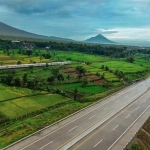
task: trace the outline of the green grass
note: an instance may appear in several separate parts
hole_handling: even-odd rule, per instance
[[[113,73],[107,72],[105,72],[104,75],[105,79],[110,82],[119,82],[120,81],[118,77],[116,77]]]
[[[16,54],[12,55],[12,54],[9,56],[8,57],[5,53],[4,55],[2,50],[0,50],[0,62],[3,62],[3,65],[14,65],[12,64],[16,65],[19,60],[20,60],[22,64],[28,64],[32,62],[30,61],[38,62],[36,63],[45,62],[50,62],[50,60],[48,59],[42,58],[40,61],[40,56],[29,56],[20,54]]]
[[[36,94],[36,92],[34,93],[33,92],[31,89],[18,87],[12,87],[14,86],[10,87],[12,86],[7,86],[0,84],[0,92],[1,90],[0,95],[0,101],[7,100],[7,99],[11,99],[19,97],[28,95],[35,94]],[[42,92],[41,92],[37,91],[37,93],[44,93]]]
[[[119,82],[120,81],[118,77],[117,77],[112,73],[111,73],[108,71],[106,71],[102,69],[100,69],[96,66],[97,67],[91,67],[96,65],[94,64],[100,64],[98,63],[93,63],[92,66],[84,65],[83,64],[78,66],[82,66],[86,69],[87,73],[95,74],[95,76],[98,72],[100,75],[100,76],[104,74],[105,79],[109,82]],[[75,64],[74,67],[75,69]]]
[[[63,107],[52,109],[49,111],[37,116],[33,118],[27,119],[24,121],[23,122],[17,121],[13,123],[8,127],[7,126],[7,130],[4,129],[1,133],[0,131],[0,148],[2,148],[30,134],[38,130],[43,127],[53,123],[61,119],[78,110],[90,104],[91,103],[80,103],[76,101],[69,101],[67,105],[63,106]]]
[[[71,58],[72,60],[72,61],[87,62],[91,62],[95,61],[93,62],[100,61],[104,61],[109,60],[109,57],[96,55],[87,54],[83,53],[75,52],[69,52],[71,51],[67,52],[55,51],[55,55],[56,53],[55,57],[53,54],[52,56],[52,60],[55,61],[59,60],[60,61],[66,61],[67,58]]]
[[[110,87],[108,88],[101,86],[96,85],[90,82],[88,83],[87,87],[82,87],[82,83],[74,83],[68,84],[68,82],[73,82],[78,80],[75,78],[71,78],[70,81],[66,80],[60,84],[57,80],[54,85],[48,84],[50,89],[55,88],[73,92],[76,86],[79,93],[85,96],[83,99],[80,99],[82,103],[70,99],[57,94],[46,94],[46,92],[33,91],[27,88],[11,87],[0,85],[1,94],[0,95],[0,113],[3,118],[1,119],[14,119],[22,116],[28,114],[26,117],[15,121],[5,126],[0,128],[0,148],[1,148],[33,132],[59,120],[68,115],[92,103],[97,100],[109,95],[113,92],[114,88],[121,86],[121,82],[114,74],[109,72],[102,69],[101,68],[102,65],[107,66],[114,71],[117,69],[126,73],[131,73],[127,75],[130,81],[138,77],[134,73],[146,71],[145,70],[150,68],[149,67],[143,59],[135,60],[135,64],[128,63],[122,60],[114,61],[115,59],[111,60],[110,58],[103,56],[84,54],[76,52],[67,52],[51,51],[52,59],[48,60],[42,59],[43,62],[50,61],[65,61],[69,58],[71,58],[73,62],[70,66],[65,66],[66,68],[69,67],[83,66],[87,71],[87,73],[95,74],[99,72],[100,76],[104,74],[105,80],[109,82]],[[26,73],[28,74],[28,79],[30,80],[35,78],[39,78],[43,80],[46,84],[42,87],[45,91],[47,84],[47,77],[51,76],[51,71],[49,70],[53,67],[49,67],[47,68],[34,68],[32,74],[30,69],[20,69],[16,70],[15,76],[22,78],[23,74]],[[37,57],[33,56],[29,57],[24,55],[16,54],[13,56],[7,56],[3,54],[0,54],[0,62],[9,63],[7,64],[16,63],[19,59],[24,63],[30,63],[30,60],[38,62],[40,60],[39,56]],[[19,97],[20,96],[28,96],[5,102],[2,102],[2,100]],[[41,109],[45,110],[38,112],[36,116],[29,114],[36,111]],[[93,65],[86,65],[80,62],[91,62]],[[30,96],[37,93],[45,93],[45,95]],[[49,107],[48,109],[44,109],[45,107]],[[80,63],[73,63],[78,61]],[[65,73],[64,77],[68,75]],[[54,56],[54,52],[57,54]],[[111,89],[113,91],[107,91]],[[57,106],[60,104],[60,107]],[[2,74],[1,70],[0,74]],[[117,88],[114,89],[117,90]]]
[[[97,67],[99,68],[103,65],[109,67],[109,69],[114,71],[118,69],[119,71],[123,71],[125,73],[132,73],[141,72],[146,70],[147,69],[143,67],[136,64],[126,62],[122,61],[109,61],[111,62],[97,63],[93,63],[92,65],[93,67]]]
[[[70,99],[57,94],[52,94],[54,95],[43,95],[33,96],[25,98],[25,97],[17,99],[11,101],[3,102],[0,103],[0,112],[8,118],[11,119],[17,118],[32,112],[34,112],[38,110],[42,109],[46,107],[53,106],[59,103],[60,105],[60,103],[69,101]]]
[[[150,56],[150,55],[146,55],[146,59],[147,57],[146,61],[143,56],[136,56],[135,59],[134,63],[140,66],[147,68],[149,71],[150,67],[149,68],[150,64],[150,58],[149,60]]]
[[[0,95],[0,101],[2,101],[8,99],[15,98],[20,96],[20,94],[18,94],[12,91],[5,89],[3,90],[1,90]]]
[[[19,117],[19,115],[21,116],[27,114],[41,109],[44,108],[43,106],[31,100],[30,97],[28,98],[22,98],[14,100],[13,101],[13,102],[17,107],[23,109],[21,110],[26,111],[24,112],[26,113],[21,115],[19,113],[17,117]],[[43,98],[44,100],[44,95]]]
[[[100,86],[98,86],[94,84],[89,82],[87,86],[85,87],[82,86],[82,83],[70,84],[60,85],[59,87],[65,90],[65,89],[68,90],[72,91],[73,92],[76,86],[76,88],[77,88],[79,93],[92,94],[94,94],[106,91],[107,89],[108,91],[108,88]]]
[[[65,102],[70,100],[70,98],[64,97],[60,95],[56,94],[48,94],[44,96],[42,95],[30,97],[30,100],[32,100],[37,103],[45,107],[52,106],[62,102]]]
[[[11,101],[6,102],[0,103],[0,112],[5,116],[10,119],[13,119],[21,116],[27,113],[26,112],[26,111],[19,107]]]

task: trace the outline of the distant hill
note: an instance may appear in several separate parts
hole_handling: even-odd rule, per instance
[[[97,36],[89,38],[90,39],[85,40],[85,42],[92,43],[105,44],[114,44],[116,43],[112,41],[103,36],[104,35],[98,34]]]
[[[10,40],[18,38],[18,39],[22,38],[20,39],[38,39],[58,41],[62,41],[73,42],[73,40],[64,38],[57,37],[51,36],[50,37],[36,34],[32,33],[22,30],[15,28],[11,26],[5,24],[1,22],[0,23],[0,38],[3,39],[10,39]]]

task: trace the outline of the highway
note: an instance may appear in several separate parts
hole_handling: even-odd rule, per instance
[[[102,125],[90,134],[85,138],[79,142],[77,143],[72,147],[69,149],[80,150],[92,150],[90,149],[99,150],[110,150],[113,146],[119,139],[139,118],[148,110],[150,115],[150,91],[147,92],[147,93],[142,96],[133,103],[124,109],[119,113],[107,122]]]
[[[101,102],[94,105],[52,126],[12,146],[6,149],[15,150],[37,150],[37,149],[41,150],[72,149],[83,149],[81,150],[101,149],[103,150],[112,148],[115,142],[117,142],[118,138],[122,136],[132,125],[136,123],[136,122],[145,112],[150,110],[150,93],[149,88],[150,84],[150,80],[149,78],[139,83],[133,85],[110,97]]]

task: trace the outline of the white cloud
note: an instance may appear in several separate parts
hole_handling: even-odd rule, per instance
[[[104,36],[106,31],[107,35],[108,38],[113,39],[132,39],[139,40],[137,39],[141,40],[139,39],[145,40],[149,40],[150,38],[150,27],[135,28],[123,27],[125,28],[118,27],[120,28],[111,28],[107,30],[108,29],[98,29],[99,32],[104,34]],[[109,35],[108,33],[109,31],[110,33]]]

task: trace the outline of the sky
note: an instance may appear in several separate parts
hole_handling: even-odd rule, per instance
[[[121,43],[139,43],[143,44],[146,43],[150,43],[150,0],[0,0],[0,22],[2,22],[17,28],[25,30],[34,33],[49,36],[54,36],[75,39],[73,40],[81,41],[96,35],[100,33],[111,40]]]

